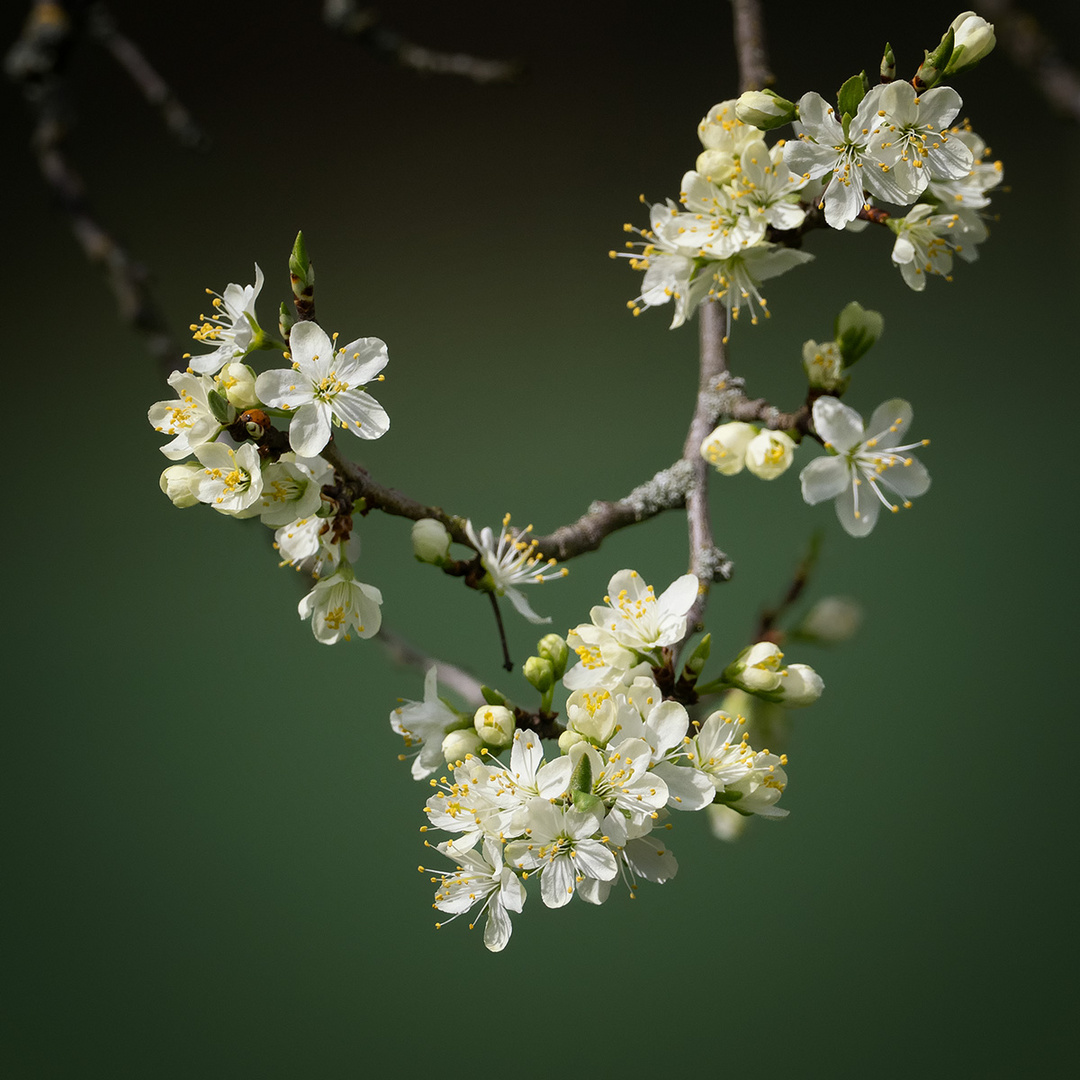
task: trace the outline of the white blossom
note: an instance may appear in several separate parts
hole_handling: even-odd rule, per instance
[[[406,701],[390,713],[391,728],[403,738],[408,749],[419,745],[420,749],[413,759],[411,772],[414,779],[419,780],[429,776],[440,768],[444,761],[443,741],[451,730],[460,727],[463,722],[462,718],[438,697],[437,670],[433,664],[425,673],[424,694],[422,702]]]
[[[363,389],[365,384],[376,378],[388,362],[386,345],[378,338],[357,339],[339,348],[315,322],[303,321],[294,325],[290,333],[291,369],[272,369],[262,373],[256,381],[256,391],[260,399],[269,406],[294,412],[289,430],[290,446],[301,456],[316,456],[324,449],[330,439],[332,424],[337,424],[362,439],[378,439],[389,429],[389,417],[381,405]]]
[[[372,638],[378,631],[381,624],[382,594],[376,587],[355,580],[349,563],[342,563],[333,575],[319,580],[298,605],[300,619],[311,619],[312,631],[317,641],[324,644],[332,644],[342,639],[350,640],[353,628],[361,638]]]
[[[231,361],[246,354],[255,343],[258,324],[255,320],[254,304],[264,283],[263,273],[256,263],[254,285],[244,286],[229,284],[220,296],[207,289],[208,294],[214,297],[212,303],[214,315],[200,315],[200,323],[190,325],[195,341],[214,347],[212,352],[195,356],[185,355],[190,370],[202,374],[214,374]]]
[[[245,443],[235,450],[222,443],[206,443],[196,448],[196,456],[204,468],[192,482],[192,492],[199,501],[210,505],[223,514],[250,516],[258,512],[257,502],[262,492],[262,471],[258,451],[252,443]]]
[[[167,382],[178,394],[178,399],[156,402],[148,411],[148,421],[158,431],[175,437],[159,449],[169,460],[179,460],[191,454],[200,446],[213,440],[223,428],[210,407],[207,396],[216,387],[212,378],[174,370]]]
[[[813,407],[814,428],[832,453],[808,463],[800,475],[803,497],[811,506],[832,498],[841,524],[851,536],[864,537],[874,528],[881,505],[894,512],[911,505],[910,500],[926,492],[930,485],[930,477],[925,468],[909,451],[927,445],[928,439],[898,446],[911,421],[913,413],[910,404],[900,399],[887,400],[875,410],[866,429],[859,414],[832,396],[818,398]],[[901,499],[899,505],[887,496],[892,492]]]
[[[723,475],[730,476],[741,472],[745,466],[746,448],[759,432],[754,425],[739,421],[733,421],[719,425],[701,442],[700,453],[704,460],[715,467],[716,471]]]

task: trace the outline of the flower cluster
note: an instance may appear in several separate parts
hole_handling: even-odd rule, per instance
[[[526,676],[545,696],[540,716],[553,720],[551,689],[559,681],[568,693],[555,757],[546,758],[539,734],[522,722],[529,716],[493,691],[471,719],[438,698],[434,667],[428,672],[423,702],[406,702],[391,714],[391,726],[414,750],[413,777],[429,777],[446,761],[450,773],[430,782],[435,791],[426,803],[426,831],[447,834],[428,844],[455,862],[452,870],[420,869],[435,874],[435,908],[454,917],[476,909],[486,914],[485,945],[495,951],[504,948],[511,934],[510,912],[521,912],[529,879],[536,875],[544,905],[562,908],[576,895],[589,903],[602,904],[619,881],[633,893],[642,880],[661,884],[676,875],[677,861],[662,836],[672,812],[727,806],[740,815],[780,818],[788,813],[777,805],[787,783],[785,757],[752,747],[745,717],[715,710],[703,721],[692,720],[685,705],[660,689],[664,649],[681,643],[700,583],[693,575],[682,576],[658,597],[634,570],[614,574],[603,604],[593,607],[590,622],[575,627],[566,639],[548,634],[525,667]],[[761,698],[790,706],[808,704],[824,687],[809,667],[774,663],[758,688]],[[763,643],[742,653],[710,689],[757,685],[749,670],[768,667],[752,650],[776,648]],[[571,647],[579,662],[567,670]],[[794,692],[785,695],[779,685],[787,681]]]
[[[195,460],[169,466],[161,476],[160,487],[178,508],[204,503],[224,515],[239,518],[257,517],[275,532],[275,543],[285,563],[303,570],[318,580],[299,605],[300,618],[310,619],[316,640],[329,644],[351,636],[372,637],[381,626],[380,590],[356,580],[351,565],[357,550],[350,519],[322,497],[322,488],[331,482],[333,470],[318,456],[330,442],[332,426],[339,426],[364,439],[377,439],[390,428],[384,408],[364,390],[365,384],[378,378],[387,361],[386,344],[375,338],[358,339],[342,347],[313,321],[293,324],[286,346],[273,342],[256,320],[255,303],[264,282],[258,266],[254,286],[229,285],[214,301],[215,314],[192,325],[196,341],[214,346],[214,352],[188,357],[189,369],[171,374],[168,381],[178,397],[153,404],[147,415],[152,427],[172,438],[161,450],[174,463],[193,456]],[[257,373],[243,361],[257,350],[284,346],[292,366]],[[274,428],[275,419],[288,430]]]
[[[627,304],[634,314],[673,301],[672,329],[681,325],[703,301],[720,301],[726,306],[729,328],[745,304],[753,324],[770,313],[760,291],[761,283],[811,259],[797,247],[799,233],[818,221],[807,216],[821,210],[826,224],[837,231],[869,219],[887,224],[896,236],[891,256],[910,288],[923,290],[927,274],[950,275],[953,252],[970,262],[987,234],[984,211],[989,203],[988,192],[1002,182],[1002,163],[986,161],[987,147],[966,122],[956,125],[963,101],[954,88],[929,84],[972,66],[993,47],[993,27],[969,11],[958,17],[933,55],[935,67],[924,63],[913,82],[897,81],[883,69],[883,82],[871,88],[863,73],[845,82],[834,106],[812,90],[793,103],[770,91],[753,91],[713,106],[697,127],[703,148],[693,170],[684,173],[679,201],[652,204],[649,229],[623,226],[641,237],[620,254],[645,275],[640,295]],[[791,124],[795,138],[766,145],[765,131]],[[903,217],[877,211],[876,202],[909,209]]]

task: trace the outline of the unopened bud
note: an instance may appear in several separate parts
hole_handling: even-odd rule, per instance
[[[554,679],[561,679],[565,671],[569,656],[569,649],[566,640],[556,633],[549,633],[540,640],[537,646],[537,652],[539,656],[550,661],[553,667]]]
[[[835,337],[845,364],[850,367],[868,351],[882,334],[884,327],[884,320],[879,312],[866,309],[853,300],[841,311],[836,320],[834,329]]]
[[[880,66],[880,82],[885,83],[891,82],[895,79],[896,71],[896,63],[894,51],[889,43],[886,43]]]
[[[844,374],[844,363],[839,345],[834,341],[819,343],[813,340],[807,340],[803,346],[803,364],[808,383],[811,388],[833,393],[844,390],[849,380]]]
[[[738,168],[734,155],[728,151],[716,149],[707,149],[698,155],[695,165],[697,172],[714,184],[721,185],[729,181],[736,175]]]
[[[824,644],[836,644],[849,639],[857,632],[862,620],[862,608],[853,600],[838,596],[829,596],[821,599],[814,605],[796,629],[795,634],[800,637]]]
[[[440,566],[448,559],[451,537],[443,523],[433,518],[424,518],[414,522],[411,533],[414,555],[419,562]]]
[[[563,754],[568,754],[571,747],[580,742],[584,741],[584,737],[571,729],[567,729],[561,733],[558,739],[558,746]]]
[[[723,672],[723,679],[750,692],[771,692],[779,687],[782,677],[780,673],[783,654],[777,645],[771,642],[759,642],[744,650],[736,660]]]
[[[617,721],[617,707],[609,692],[603,689],[574,691],[569,697],[566,704],[566,714],[568,726],[598,746],[605,746],[613,734]]]
[[[485,744],[499,748],[509,746],[512,741],[515,724],[514,714],[505,706],[497,705],[486,705],[479,708],[474,715],[474,729]]]
[[[293,291],[295,296],[300,297],[310,293],[313,289],[315,279],[313,266],[310,261],[306,249],[301,231],[297,235],[289,260],[289,268]]]
[[[217,385],[224,393],[229,403],[241,412],[254,408],[260,404],[259,400],[255,392],[255,372],[243,363],[231,362],[216,377]]]
[[[953,21],[950,28],[954,36],[954,47],[945,69],[945,74],[954,74],[972,67],[992,51],[997,43],[993,25],[972,11],[967,11],[956,17]]]
[[[797,107],[794,103],[782,97],[770,89],[748,91],[742,94],[736,104],[736,114],[739,119],[762,130],[770,130],[791,122],[796,116]]]
[[[787,708],[797,708],[807,706],[818,700],[824,689],[823,681],[813,668],[802,664],[792,664],[787,667],[779,689],[780,691],[779,703]]]
[[[528,682],[543,695],[553,686],[555,680],[554,667],[550,660],[537,656],[533,656],[528,658],[523,667],[523,672]]]
[[[745,467],[754,475],[763,480],[775,479],[787,470],[793,461],[796,444],[792,438],[782,431],[763,430],[747,444],[745,454]]]
[[[168,467],[162,473],[159,480],[159,486],[177,508],[184,508],[196,505],[199,501],[192,492],[192,481],[204,471],[200,466],[193,464],[180,464]]]
[[[751,424],[736,421],[722,424],[703,440],[700,450],[701,455],[705,461],[714,466],[719,473],[728,476],[736,474],[744,469],[746,449],[751,440],[758,434],[758,429]]]
[[[462,760],[468,755],[477,753],[483,741],[474,729],[458,729],[448,733],[443,740],[441,749],[445,760],[449,764]]]

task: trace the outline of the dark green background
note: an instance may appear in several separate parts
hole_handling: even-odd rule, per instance
[[[802,339],[830,337],[833,315],[851,298],[885,312],[886,337],[857,370],[849,401],[865,414],[889,395],[910,398],[934,484],[928,496],[860,542],[843,535],[830,508],[803,505],[795,470],[768,487],[746,475],[713,483],[713,526],[738,571],[709,608],[716,650],[742,647],[761,603],[778,595],[812,528],[824,525],[827,545],[814,593],[850,592],[866,604],[866,629],[843,651],[791,650],[823,673],[826,698],[796,719],[783,824],[758,823],[733,847],[712,840],[702,819],[677,820],[678,879],[593,907],[547,911],[534,890],[505,953],[493,957],[461,921],[436,935],[419,828],[425,788],[410,781],[386,719],[398,696],[420,697],[421,675],[389,666],[374,641],[321,648],[294,613],[302,583],[276,565],[266,529],[172,508],[156,489],[164,461],[144,413],[168,392],[39,184],[26,145],[30,124],[14,92],[4,91],[8,638],[3,763],[3,1061],[8,1077],[454,1075],[478,1068],[523,1076],[779,1072],[799,1077],[1064,1075],[1076,1015],[1074,761],[1077,747],[1074,639],[1077,139],[1000,55],[958,84],[974,122],[1007,166],[1000,221],[979,262],[913,295],[889,264],[890,235],[814,235],[815,265],[770,284],[771,323],[736,328],[731,361],[757,394],[798,401]],[[314,4],[115,3],[112,8],[215,137],[208,156],[183,153],[100,49],[86,45],[73,60],[79,121],[69,146],[101,216],[152,269],[166,312],[179,329],[205,305],[202,287],[249,281],[255,259],[267,271],[263,319],[286,294],[285,257],[300,226],[318,267],[318,313],[328,329],[386,339],[392,360],[379,394],[394,423],[383,441],[353,447],[383,481],[486,523],[508,510],[543,531],[576,517],[594,497],[617,497],[678,454],[695,387],[695,328],[669,333],[665,311],[627,317],[638,278],[606,257],[626,220],[646,221],[636,195],[674,196],[697,151],[696,120],[736,87],[727,6],[386,4],[389,21],[428,45],[528,61],[522,84],[487,88],[400,72],[323,30]],[[828,92],[859,67],[876,65],[885,36],[909,68],[956,11],[928,2],[911,11],[766,5],[779,90]],[[406,523],[375,515],[363,522],[359,577],[383,588],[387,625],[495,679],[499,657],[486,603],[411,558]],[[685,570],[685,527],[673,514],[616,536],[531,597],[560,630],[584,619],[614,570],[631,565],[659,586]],[[514,656],[525,657],[536,634],[509,612]],[[1049,10],[1047,26],[1068,46],[1077,18]],[[4,42],[16,33],[19,4],[3,10]]]

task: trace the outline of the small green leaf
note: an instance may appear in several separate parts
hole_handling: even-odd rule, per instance
[[[884,320],[881,314],[875,311],[865,309],[858,303],[853,301],[846,306],[837,317],[835,325],[835,339],[840,348],[844,363],[849,368],[870,349],[883,332]]]
[[[230,404],[225,397],[216,390],[210,390],[207,394],[207,400],[213,414],[220,424],[226,425],[231,424],[235,418],[237,412]]]
[[[582,752],[577,763],[574,768],[569,783],[569,788],[575,797],[576,805],[576,795],[591,792],[593,779],[591,764],[588,752]]]
[[[508,706],[508,699],[498,691],[485,685],[481,687],[481,692],[487,704],[491,705]]]
[[[865,70],[845,81],[838,92],[837,100],[838,104],[838,111],[841,116],[854,116],[861,102],[867,91],[867,84]]]

